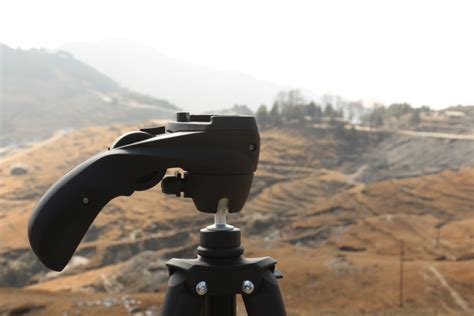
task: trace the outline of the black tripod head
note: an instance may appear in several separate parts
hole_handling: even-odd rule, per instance
[[[224,201],[229,212],[239,212],[246,201],[257,166],[259,153],[259,133],[254,117],[244,116],[192,115],[185,112],[179,112],[175,122],[170,122],[164,127],[143,129],[125,134],[118,138],[108,150],[94,156],[72,169],[49,189],[41,199],[30,217],[28,233],[30,244],[37,257],[50,269],[61,271],[67,264],[93,221],[104,206],[112,199],[118,196],[130,196],[133,192],[150,189],[162,180],[162,192],[191,198],[199,211],[209,213],[216,213],[220,204]],[[185,174],[164,177],[167,168],[182,168]]]

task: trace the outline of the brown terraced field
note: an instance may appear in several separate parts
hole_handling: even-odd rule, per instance
[[[261,158],[251,194],[243,211],[229,216],[229,223],[242,228],[247,256],[272,256],[279,261],[278,266],[285,275],[281,287],[289,315],[395,315],[472,314],[474,308],[474,142],[470,140],[403,135],[394,133],[294,126],[290,125],[278,130],[262,130]],[[212,216],[196,212],[191,201],[163,195],[158,186],[148,191],[134,193],[131,198],[116,198],[101,212],[70,264],[63,273],[52,273],[42,266],[30,251],[26,234],[28,217],[37,200],[53,182],[79,162],[110,145],[115,138],[132,127],[118,126],[92,127],[60,134],[47,141],[5,154],[0,163],[0,265],[0,314],[91,315],[158,314],[168,277],[164,264],[171,257],[194,256],[199,228],[212,222]],[[404,246],[403,306],[399,306],[400,251],[402,242]],[[15,176],[9,172],[15,163],[27,167],[27,175]]]

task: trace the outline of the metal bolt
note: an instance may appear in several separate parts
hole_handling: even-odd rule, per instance
[[[85,197],[82,199],[82,203],[85,205],[89,204],[90,200],[89,202],[89,198]]]
[[[196,288],[195,288],[198,295],[205,295],[207,292],[207,285],[205,281],[199,281],[201,282],[197,283]]]
[[[249,147],[249,151],[252,151],[250,152],[255,151],[256,147],[256,145],[254,144],[250,144]]]
[[[250,294],[254,291],[255,287],[255,286],[252,281],[246,280],[242,282],[242,291],[246,294]]]

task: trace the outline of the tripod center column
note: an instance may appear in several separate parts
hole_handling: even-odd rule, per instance
[[[226,223],[226,215],[228,208],[228,198],[223,198],[219,200],[218,209],[215,215],[215,223],[200,231],[200,244],[198,248],[198,254],[203,257],[214,258],[229,258],[238,257],[243,254],[243,249],[241,245],[241,236],[240,229],[234,227]]]

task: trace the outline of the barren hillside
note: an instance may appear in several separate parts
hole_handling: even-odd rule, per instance
[[[242,228],[247,256],[273,256],[286,277],[280,283],[289,315],[350,314],[378,314],[385,312],[390,315],[435,314],[470,314],[474,309],[474,145],[472,140],[448,139],[348,130],[342,133],[334,129],[288,126],[283,129],[263,131],[260,163],[249,200],[241,213],[229,216],[229,222]],[[131,314],[148,311],[152,315],[158,313],[166,286],[167,274],[164,264],[171,257],[194,256],[199,229],[212,221],[212,216],[197,212],[191,201],[163,195],[158,186],[146,192],[137,192],[130,198],[116,198],[100,214],[68,267],[61,273],[48,272],[37,260],[29,249],[26,232],[28,217],[37,200],[53,182],[79,162],[110,145],[114,138],[135,127],[117,125],[108,127],[93,127],[59,134],[50,140],[18,151],[3,158],[0,163],[0,265],[0,313],[63,314]],[[404,268],[403,307],[399,307],[399,283],[401,242],[404,246]],[[11,175],[14,165],[23,167],[25,175]]]
[[[139,122],[155,118],[170,118],[177,108],[167,101],[138,93],[124,88],[108,77],[88,65],[81,62],[68,53],[64,52],[53,52],[41,49],[24,50],[11,48],[0,43],[0,76],[1,80],[0,101],[0,150],[21,144],[41,140],[49,137],[59,130],[64,130],[102,124]]]

